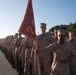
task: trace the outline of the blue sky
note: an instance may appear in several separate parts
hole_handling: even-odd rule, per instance
[[[65,24],[69,24],[71,21],[72,23],[76,22],[76,0],[32,0],[34,14],[35,22],[36,31],[37,33],[39,32],[40,34],[40,24],[41,22],[45,22],[47,25],[47,31],[52,27],[56,25]],[[18,30],[20,26],[24,16],[24,12],[25,13],[28,0],[6,0],[8,1],[4,0],[0,0],[0,38],[3,38],[9,35],[14,35],[17,31],[18,33]]]

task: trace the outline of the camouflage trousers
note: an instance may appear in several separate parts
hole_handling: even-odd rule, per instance
[[[70,66],[72,70],[73,74],[71,75],[76,75],[76,60],[73,60],[70,64]]]
[[[51,75],[70,75],[70,72],[69,63],[57,63],[57,66],[56,64],[52,64],[52,70],[50,74]]]

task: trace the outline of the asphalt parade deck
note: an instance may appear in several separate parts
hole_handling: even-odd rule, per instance
[[[1,51],[0,49],[0,75],[18,75],[17,71],[14,69],[12,67],[8,61],[5,57],[5,56]]]

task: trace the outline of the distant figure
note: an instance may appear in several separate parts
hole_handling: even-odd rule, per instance
[[[76,43],[75,32],[73,31],[69,31],[69,41],[71,44],[75,49],[76,51]],[[76,75],[76,55],[75,58],[72,59],[70,63],[71,73],[71,75]]]
[[[18,34],[19,36],[16,41],[15,45],[16,45],[15,49],[15,53],[16,57],[15,56],[16,61],[15,62],[15,66],[17,66],[17,71],[19,71],[19,48],[21,44],[23,37],[22,39],[21,33]]]
[[[29,61],[32,49],[33,45],[33,41],[28,38],[27,37],[24,43],[23,52],[25,52],[25,56],[24,59],[25,57],[24,66],[24,71],[25,75],[31,75],[32,73],[31,74],[32,70],[30,73],[30,67],[31,63]],[[32,67],[31,66],[31,68],[32,68]]]
[[[58,41],[57,34],[57,30],[59,29],[54,29],[54,39],[56,43]]]

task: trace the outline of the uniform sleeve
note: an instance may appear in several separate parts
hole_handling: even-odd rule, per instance
[[[27,39],[23,39],[21,43],[22,50],[25,52],[27,43],[26,40]]]
[[[54,43],[51,44],[41,49],[39,52],[41,52],[49,50],[49,52],[52,51],[54,51]]]
[[[33,60],[33,55],[36,53],[35,48],[35,42],[33,42],[33,46],[30,54],[30,59]]]
[[[76,59],[75,57],[76,55],[76,51],[73,45],[70,45],[69,48],[70,48],[71,60],[72,60]]]

